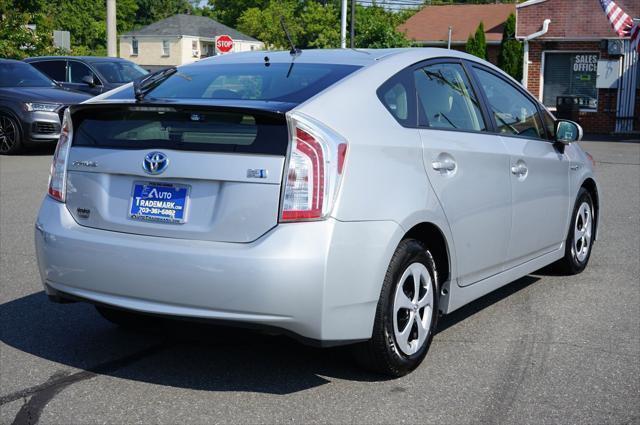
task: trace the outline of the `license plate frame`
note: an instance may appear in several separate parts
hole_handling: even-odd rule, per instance
[[[191,187],[188,185],[165,182],[147,181],[134,181],[132,185],[128,213],[128,218],[137,221],[170,224],[185,224],[187,221],[187,217],[190,200],[190,193]],[[150,205],[152,206],[140,205],[140,201],[175,202],[175,199],[179,199],[178,206],[168,207],[167,204],[160,206]],[[168,200],[164,194],[159,197],[148,197],[149,193],[155,188],[156,194],[165,193],[171,193],[171,196]],[[182,199],[172,197],[177,193],[183,194]]]

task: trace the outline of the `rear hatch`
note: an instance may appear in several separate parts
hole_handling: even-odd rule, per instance
[[[287,123],[283,113],[265,109],[222,106],[189,106],[170,104],[111,104],[82,104],[72,109],[73,139],[68,161],[67,208],[80,225],[105,230],[153,236],[242,243],[255,240],[277,224],[283,171],[288,143]]]

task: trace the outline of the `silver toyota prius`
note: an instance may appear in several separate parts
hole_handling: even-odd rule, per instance
[[[353,344],[357,359],[368,368],[394,376],[405,375],[420,364],[428,349],[440,317],[506,284],[550,264],[571,275],[586,268],[597,232],[599,198],[592,157],[577,144],[583,133],[578,124],[557,119],[518,83],[490,63],[457,51],[426,48],[420,49],[253,52],[219,56],[156,73],[68,109],[52,164],[49,186],[36,223],[35,237],[40,275],[52,302],[82,301],[92,303],[107,320],[129,327],[148,315],[180,317],[276,330],[322,346]]]

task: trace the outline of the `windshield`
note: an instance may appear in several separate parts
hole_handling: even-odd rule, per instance
[[[92,64],[104,78],[110,83],[122,84],[130,82],[137,78],[148,74],[148,72],[136,64],[127,62],[113,61],[115,62],[96,62]]]
[[[212,63],[206,65],[202,64],[178,68],[178,72],[170,77],[149,93],[148,97],[159,98],[222,99],[236,99],[289,102],[298,103],[302,102],[323,90],[358,69],[358,66],[347,65],[296,63],[269,63],[216,64]]]
[[[56,87],[55,83],[43,74],[27,63],[17,62],[6,62],[4,63],[0,63],[0,87]]]

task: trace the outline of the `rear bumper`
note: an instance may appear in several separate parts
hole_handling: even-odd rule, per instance
[[[309,339],[337,343],[366,339],[371,336],[373,320],[383,278],[400,230],[394,222],[341,222],[334,220],[279,225],[254,242],[245,244],[201,241],[135,235],[87,228],[77,224],[64,205],[45,196],[36,225],[35,240],[40,274],[49,294],[57,296],[66,294],[88,301],[146,313],[234,322],[280,328]]]

